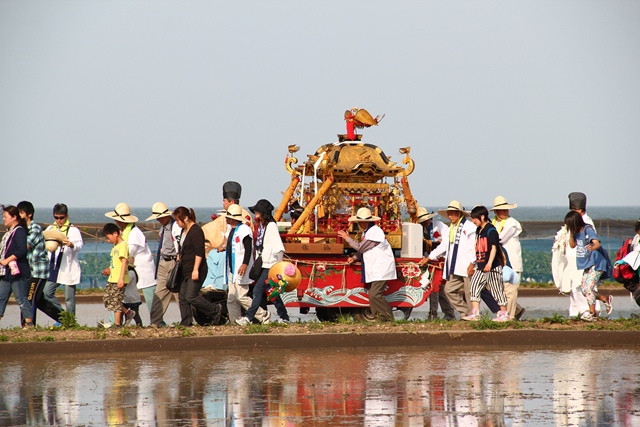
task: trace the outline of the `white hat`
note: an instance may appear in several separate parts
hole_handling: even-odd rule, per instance
[[[231,204],[227,209],[223,215],[228,219],[231,219],[236,220],[243,223],[244,219],[243,214],[242,210],[243,210],[241,206],[237,204]]]
[[[517,204],[509,204],[506,199],[502,196],[497,196],[494,200],[494,204],[493,208],[489,209],[490,211],[499,210],[506,210],[513,209],[517,207]]]
[[[355,216],[351,216],[348,220],[348,221],[353,222],[366,222],[379,221],[381,217],[373,216],[371,210],[367,208],[364,207],[359,209],[358,210]]]
[[[128,204],[124,203],[119,203],[113,211],[105,213],[105,216],[120,222],[127,223],[134,223],[138,221],[138,218],[130,213],[130,208]]]
[[[429,213],[427,209],[423,207],[419,207],[417,211],[417,217],[418,223],[421,223],[435,217],[436,213],[434,212]]]
[[[460,202],[456,200],[452,200],[449,204],[447,208],[440,210],[438,210],[438,214],[442,215],[442,216],[446,217],[448,211],[457,211],[461,213],[465,216],[469,216],[470,214],[469,212],[465,211]]]
[[[147,218],[146,221],[148,221],[165,217],[173,215],[172,214],[172,213],[164,203],[160,202],[156,202],[152,207],[152,215]]]
[[[51,229],[44,231],[45,243],[45,249],[51,252],[55,252],[58,248],[61,243],[66,239],[66,235],[60,231],[55,229]]]

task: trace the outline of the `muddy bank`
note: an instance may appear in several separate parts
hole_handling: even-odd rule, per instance
[[[56,354],[142,352],[223,351],[246,351],[316,349],[388,348],[413,347],[428,349],[457,348],[476,348],[497,349],[507,341],[510,347],[545,349],[552,349],[576,347],[583,348],[640,348],[640,331],[596,331],[506,330],[504,331],[473,331],[370,333],[347,332],[327,334],[280,334],[216,336],[185,338],[131,339],[27,343],[4,343],[0,345],[0,354]]]

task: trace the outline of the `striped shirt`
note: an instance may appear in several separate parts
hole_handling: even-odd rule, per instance
[[[27,258],[31,269],[31,277],[35,278],[46,279],[49,277],[49,255],[45,248],[45,240],[42,229],[35,221],[31,221],[28,230],[27,242],[28,248]]]

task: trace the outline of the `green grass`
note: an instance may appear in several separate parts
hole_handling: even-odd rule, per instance
[[[69,312],[65,310],[65,311],[60,312],[59,319],[60,324],[61,322],[61,327],[67,329],[74,329],[79,327],[80,326],[74,314]]]
[[[251,324],[245,327],[244,328],[244,333],[247,334],[253,334],[268,333],[270,329],[270,325],[258,324]]]
[[[570,320],[562,316],[557,313],[552,313],[554,314],[550,317],[545,317],[540,319],[541,322],[545,323],[566,325],[570,323]]]
[[[505,329],[510,322],[494,322],[490,314],[486,312],[479,321],[475,321],[471,322],[473,329],[480,330],[494,330]]]

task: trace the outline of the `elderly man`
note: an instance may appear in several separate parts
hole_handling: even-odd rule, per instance
[[[429,213],[427,209],[423,207],[419,207],[417,213],[417,220],[423,229],[423,256],[428,257],[429,253],[436,249],[441,243],[444,236],[448,236],[448,227],[440,221],[433,220],[436,214],[435,212]],[[442,310],[445,320],[455,320],[455,312],[444,293],[444,290],[439,286],[434,286],[429,296],[430,310],[427,320],[434,320],[438,318],[438,304]],[[424,265],[429,262],[427,258],[420,264]]]
[[[166,326],[163,317],[171,301],[172,295],[178,304],[178,294],[168,290],[166,286],[168,275],[175,265],[179,248],[178,240],[182,230],[173,218],[172,213],[164,203],[160,202],[156,202],[152,208],[152,215],[147,218],[146,221],[156,220],[161,225],[159,242],[156,256],[157,262],[155,273],[157,282],[152,304],[150,316],[150,322],[152,327],[159,327]]]
[[[467,315],[470,310],[470,296],[469,292],[470,282],[467,271],[468,267],[476,260],[475,250],[476,226],[468,219],[469,213],[465,211],[459,201],[453,199],[446,208],[437,212],[441,215],[448,218],[450,222],[448,235],[443,237],[441,244],[429,254],[428,259],[435,260],[444,254],[445,264],[442,278],[447,281],[444,287],[444,293],[455,310],[459,312],[461,317]]]

